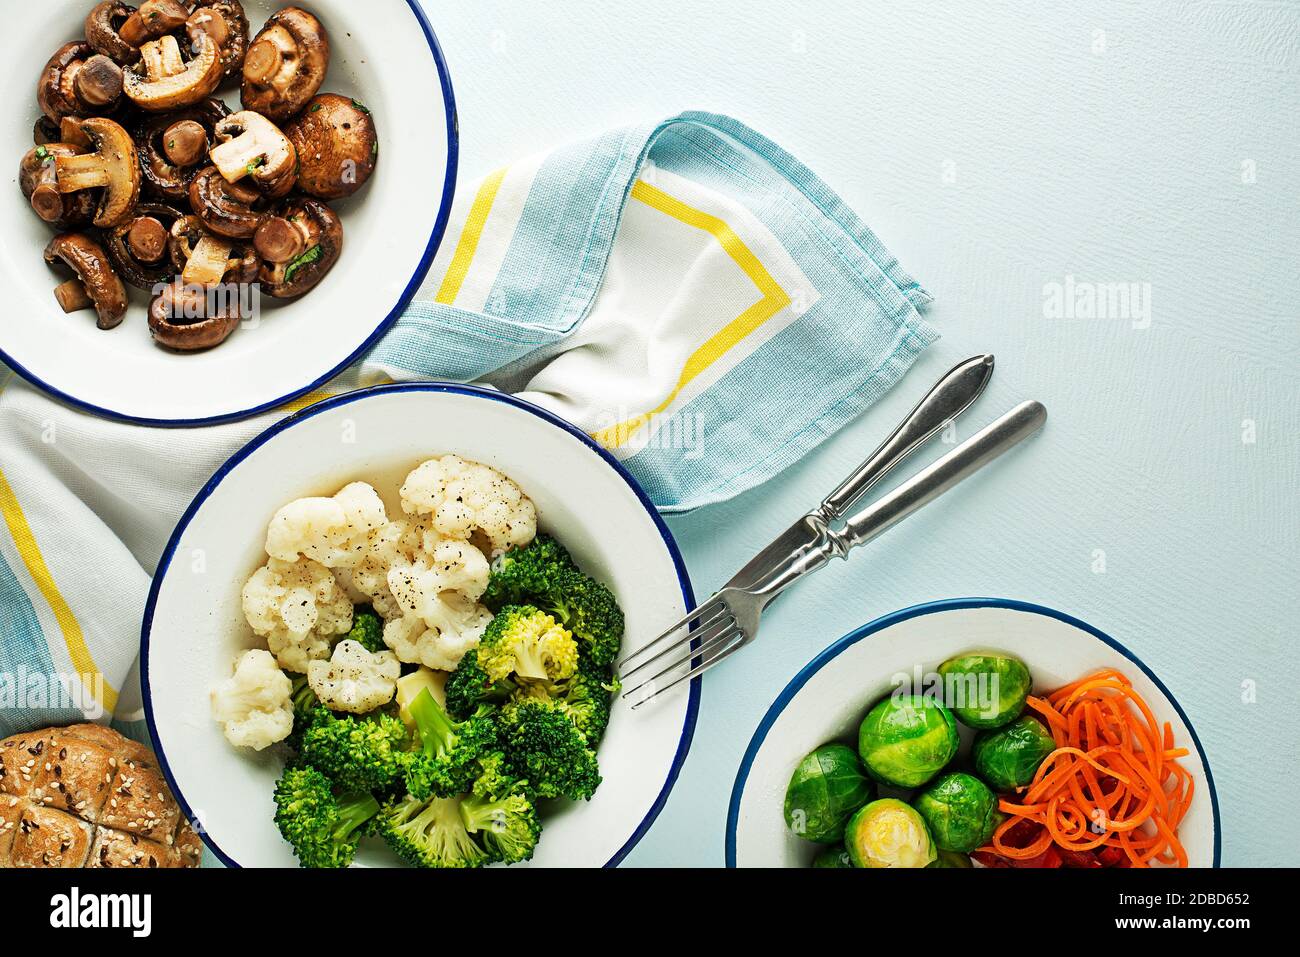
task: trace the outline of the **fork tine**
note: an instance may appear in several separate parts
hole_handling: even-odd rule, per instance
[[[727,609],[726,602],[716,593],[648,643],[628,654],[619,664],[620,669],[626,667],[629,663],[647,652],[671,635],[684,627],[689,627],[692,622],[705,618],[700,624],[708,624],[721,613],[726,613]]]
[[[743,633],[733,619],[731,624],[707,641],[700,643],[698,647],[687,648],[668,665],[651,677],[642,681],[624,692],[622,697],[627,698],[648,685],[652,685],[684,664],[688,664],[696,658],[705,656],[728,644],[739,634],[743,639]],[[680,648],[682,643],[675,647]]]
[[[740,638],[712,658],[692,668],[686,673],[678,677],[663,687],[656,689],[650,694],[632,704],[631,708],[635,710],[658,696],[667,692],[680,683],[690,680],[724,660],[745,645],[743,633],[736,632]]]
[[[632,675],[653,664],[668,655],[675,653],[684,645],[698,642],[703,643],[735,624],[734,616],[727,612],[709,618],[708,623],[686,633],[677,641],[631,668],[620,673],[620,679],[625,681]]]

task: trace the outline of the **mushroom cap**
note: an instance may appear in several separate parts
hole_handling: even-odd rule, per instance
[[[211,232],[234,239],[250,239],[266,217],[263,197],[255,190],[241,183],[229,183],[215,166],[206,168],[197,174],[190,186],[189,197],[193,211],[205,228]]]
[[[216,124],[230,112],[220,99],[209,97],[201,100],[184,111],[165,114],[147,114],[135,129],[135,139],[139,155],[144,187],[148,194],[169,203],[180,205],[188,202],[190,184],[203,166],[177,167],[167,155],[167,145],[164,136],[168,129],[180,122],[193,121],[203,126],[210,140]]]
[[[190,26],[207,32],[217,44],[223,69],[223,76],[228,78],[242,73],[250,37],[250,26],[242,4],[237,0],[199,0],[189,21]]]
[[[240,301],[231,299],[229,292],[218,287],[211,290],[176,280],[162,288],[150,305],[148,322],[150,330],[158,344],[174,350],[189,352],[211,348],[220,344],[234,332],[243,318]]]
[[[190,29],[189,34],[193,56],[181,71],[164,76],[150,77],[145,62],[125,71],[124,88],[127,97],[143,110],[156,113],[174,110],[192,105],[212,94],[219,86],[223,73],[217,45],[208,33],[200,29]],[[175,45],[175,39],[169,35],[149,43]],[[148,43],[142,52],[147,53]]]
[[[302,232],[304,252],[288,262],[263,264],[260,276],[263,292],[277,299],[290,299],[299,297],[310,291],[324,279],[341,255],[343,244],[343,230],[341,221],[334,211],[318,200],[304,197],[290,202],[279,215]]]
[[[68,229],[89,224],[93,218],[97,204],[93,195],[86,191],[69,194],[61,194],[57,189],[56,157],[80,155],[81,150],[72,144],[52,142],[30,149],[20,162],[19,181],[21,191],[39,217],[57,229]]]
[[[121,40],[137,49],[145,43],[159,38],[178,29],[185,24],[189,16],[189,9],[177,0],[144,0],[139,9],[134,11],[120,27],[118,32]]]
[[[335,94],[321,94],[312,99],[303,112],[286,125],[285,132],[296,149],[299,163],[298,189],[320,199],[333,200],[351,196],[366,183],[374,171],[378,157],[378,137],[373,118],[369,110],[354,100]]]
[[[109,259],[119,276],[127,283],[150,293],[160,284],[166,282],[175,275],[169,253],[173,225],[184,218],[180,210],[170,205],[158,203],[143,203],[138,205],[132,217],[112,229],[105,238]],[[131,249],[130,236],[137,222],[145,218],[155,220],[167,231],[167,244],[160,259],[152,262],[143,262]]]
[[[245,110],[234,113],[216,125],[214,135],[218,143],[210,152],[211,161],[228,181],[234,183],[249,177],[262,193],[273,199],[287,195],[295,184],[297,175],[297,154],[292,142],[276,125],[259,113]]]
[[[45,260],[52,265],[61,262],[69,266],[81,281],[97,312],[99,328],[107,330],[120,324],[126,313],[128,302],[125,287],[115,272],[103,247],[85,233],[64,233],[53,238],[44,251]]]
[[[258,112],[273,120],[284,120],[299,112],[318,91],[325,78],[330,58],[330,44],[326,30],[317,18],[303,9],[291,6],[281,10],[268,19],[249,47],[244,63],[241,101],[246,109]]]
[[[80,122],[81,129],[90,139],[94,152],[86,155],[56,157],[56,178],[61,192],[70,193],[86,188],[78,183],[76,177],[89,172],[101,173],[103,181],[95,184],[103,187],[94,220],[95,225],[102,227],[114,226],[129,216],[139,197],[141,175],[137,152],[130,136],[120,124],[107,118],[95,117]]]
[[[127,66],[139,59],[138,47],[127,42],[120,35],[120,27],[136,12],[135,8],[117,0],[106,0],[94,6],[87,16],[84,25],[85,39],[95,52],[109,57],[122,66]]]

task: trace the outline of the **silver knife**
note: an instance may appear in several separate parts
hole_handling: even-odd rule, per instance
[[[865,493],[930,438],[969,407],[988,385],[994,366],[994,356],[985,354],[968,358],[946,373],[886,440],[833,492],[816,508],[799,519],[743,567],[724,587],[745,588],[758,584],[776,569],[786,567],[801,554],[823,541],[825,529],[845,516]]]

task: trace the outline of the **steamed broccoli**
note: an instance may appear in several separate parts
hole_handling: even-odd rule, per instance
[[[550,685],[533,685],[519,690],[514,697],[516,701],[531,698],[540,698],[552,701],[563,711],[583,734],[590,746],[594,748],[603,736],[610,717],[611,697],[621,686],[609,669],[584,658],[580,661],[578,670],[570,679]]]
[[[354,640],[361,644],[367,651],[374,653],[389,650],[383,639],[383,621],[370,606],[359,606],[354,612],[352,628],[344,640]]]
[[[323,709],[301,735],[298,750],[300,763],[316,768],[341,788],[348,791],[372,791],[388,789],[401,779],[408,757],[406,747],[408,736],[405,726],[397,717],[384,713],[376,713],[362,717],[338,715]]]
[[[482,601],[491,611],[498,612],[511,605],[531,604],[551,615],[578,640],[581,650],[597,664],[610,664],[617,658],[624,629],[624,617],[612,592],[605,586],[579,571],[568,552],[548,536],[540,535],[529,545],[505,553],[495,563]]]
[[[359,792],[335,797],[327,777],[310,767],[287,769],[275,786],[274,797],[276,805],[275,823],[285,839],[292,847],[302,866],[312,868],[344,868],[352,862],[363,826],[380,811],[379,803],[369,793]]]
[[[586,739],[559,705],[552,701],[539,698],[524,698],[507,704],[501,711],[501,742],[505,758],[503,766],[508,773],[527,784],[528,791],[539,797],[567,797],[573,800],[590,799],[601,781],[594,751],[589,748]]]
[[[408,795],[404,799],[384,807],[375,820],[374,831],[388,843],[405,863],[417,867],[440,868],[478,867],[489,862],[489,856],[469,833],[459,811],[460,801],[455,798],[432,798],[422,801]]]
[[[286,740],[289,746],[296,751],[300,749],[302,737],[306,730],[330,714],[328,710],[319,700],[310,687],[306,675],[296,675],[292,681],[291,699],[293,707],[293,724],[291,733]]]
[[[522,684],[535,681],[556,682],[573,677],[578,665],[578,648],[569,632],[559,626],[552,617],[531,606],[503,606],[489,624],[476,650],[466,654],[447,683],[446,692],[449,710],[458,717],[466,717],[484,701],[501,701]]]
[[[541,826],[534,805],[522,792],[515,791],[497,799],[473,796],[462,799],[459,810],[461,818],[468,832],[477,835],[487,851],[494,859],[507,863],[515,863],[531,859],[541,832]]]
[[[450,797],[466,792],[480,772],[479,758],[492,752],[497,740],[497,730],[494,720],[486,710],[458,723],[451,720],[426,688],[420,692],[411,703],[410,710],[416,725],[419,748],[407,757],[405,769],[405,782],[410,795],[417,799],[425,799],[431,796]]]

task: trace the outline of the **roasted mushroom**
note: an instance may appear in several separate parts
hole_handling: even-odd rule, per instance
[[[59,192],[56,177],[56,158],[60,156],[75,156],[81,150],[67,143],[50,143],[35,147],[26,154],[20,164],[19,182],[22,193],[30,202],[33,209],[42,220],[61,230],[89,224],[93,218],[96,207],[95,197],[89,192],[65,194]]]
[[[89,139],[94,151],[86,154],[55,156],[57,188],[61,193],[68,194],[90,189],[101,189],[100,197],[93,221],[95,225],[106,228],[117,225],[128,217],[136,204],[140,189],[140,170],[137,153],[129,134],[115,121],[100,117],[84,120],[80,126]]]
[[[160,38],[179,29],[186,24],[190,14],[186,6],[176,0],[145,0],[121,25],[118,31],[119,38],[131,47],[139,49],[146,43]]]
[[[287,7],[276,13],[268,20],[249,47],[244,63],[241,99],[245,109],[260,113],[273,120],[284,120],[299,112],[318,91],[325,77],[330,57],[330,44],[324,27],[315,16],[298,7]]]
[[[61,141],[59,124],[43,114],[37,120],[33,127],[33,143],[37,146],[42,146]]]
[[[351,196],[362,187],[374,171],[378,157],[377,133],[370,111],[357,101],[334,94],[323,94],[314,98],[302,113],[285,126],[284,131],[296,149],[299,163],[297,188],[319,199],[332,200]]]
[[[135,139],[140,158],[144,187],[148,194],[171,204],[180,205],[188,203],[189,187],[198,171],[203,168],[215,125],[229,113],[223,102],[215,98],[206,98],[185,111],[147,116],[135,129]]]
[[[191,183],[189,194],[192,208],[195,214],[209,231],[234,239],[247,239],[252,237],[267,216],[264,198],[259,192],[242,183],[229,183],[216,167],[208,167],[200,172]]]
[[[193,104],[209,96],[219,86],[222,76],[222,67],[215,41],[203,29],[191,28],[189,32],[193,57],[186,63],[176,37],[169,34],[145,43],[141,48],[141,62],[124,73],[124,87],[127,97],[141,109],[154,113],[179,109]]]
[[[117,0],[107,0],[95,6],[87,16],[84,25],[85,38],[94,51],[110,58],[122,66],[127,66],[139,59],[139,44],[128,43],[121,35],[120,31],[123,25],[136,12],[135,8]]]
[[[174,272],[190,283],[211,284],[219,282],[242,284],[249,284],[257,281],[262,262],[251,244],[216,236],[206,231],[199,219],[191,215],[178,220],[173,224],[169,241],[170,260]]]
[[[171,231],[176,223],[184,219],[183,214],[175,208],[164,204],[140,204],[131,217],[111,230],[107,238],[107,251],[113,267],[125,282],[140,289],[151,292],[158,286],[174,277],[170,253]]]
[[[218,145],[211,149],[210,159],[228,182],[236,183],[248,176],[260,192],[271,198],[280,198],[288,194],[296,182],[297,156],[294,146],[278,127],[260,114],[241,110],[218,122],[214,132]]]
[[[120,100],[124,85],[124,75],[121,67],[108,57],[97,53],[86,42],[74,41],[63,45],[47,62],[42,71],[37,90],[38,105],[48,119],[57,122],[66,116],[101,115],[112,112]]]
[[[44,255],[47,262],[52,265],[62,262],[72,269],[77,278],[62,285],[56,290],[56,297],[65,311],[75,311],[79,308],[86,308],[87,299],[97,311],[99,329],[111,329],[120,324],[127,310],[128,302],[125,288],[113,269],[103,247],[84,233],[67,233],[54,237],[46,248]]]
[[[343,241],[342,225],[336,213],[323,203],[308,197],[290,203],[278,216],[268,218],[259,228],[254,237],[254,247],[265,262],[260,275],[263,291],[274,298],[285,299],[298,298],[313,289],[330,271],[341,253]]]
[[[241,3],[237,0],[200,0],[189,20],[189,24],[209,34],[217,44],[223,68],[223,75],[228,78],[242,73],[248,47],[250,30],[248,21]]]
[[[178,279],[163,288],[151,304],[149,312],[149,327],[157,344],[179,351],[196,351],[214,347],[225,341],[237,328],[242,318],[241,298],[220,287],[205,287]]]

